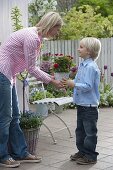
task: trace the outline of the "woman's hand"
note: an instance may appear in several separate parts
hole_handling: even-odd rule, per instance
[[[51,79],[55,79],[55,76],[51,75],[51,77],[50,75]]]
[[[67,81],[69,81],[65,78],[61,78],[63,79],[61,81],[65,88],[66,86],[67,88]]]
[[[52,79],[51,78],[51,82],[49,83],[51,83],[58,88],[64,88],[64,86],[62,82],[58,80]]]

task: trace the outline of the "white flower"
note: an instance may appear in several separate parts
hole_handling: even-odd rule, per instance
[[[57,5],[57,1],[54,1],[53,4],[53,6],[56,6]]]

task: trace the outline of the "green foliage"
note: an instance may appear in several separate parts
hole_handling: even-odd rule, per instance
[[[26,69],[25,71],[18,74],[17,73],[17,77],[20,81],[24,81],[27,77],[28,75],[28,71]]]
[[[109,15],[108,18],[109,20],[112,24],[113,26],[113,15]]]
[[[41,126],[42,124],[42,119],[43,121],[42,117],[37,116],[33,113],[29,111],[28,111],[22,115],[20,119],[20,126],[22,129],[26,129],[37,128]]]
[[[76,108],[76,104],[72,103],[70,103],[67,108],[70,109],[75,109]]]
[[[57,8],[58,6],[58,11],[65,13],[66,12],[70,10],[70,8],[72,8],[76,2],[76,0],[57,0],[58,5]]]
[[[54,55],[49,52],[50,53],[43,53],[41,57],[42,59],[42,61],[52,61],[54,59]]]
[[[98,9],[98,13],[101,13],[103,17],[104,15],[105,17],[109,15],[113,15],[113,1],[111,0],[76,0],[76,7],[78,7],[84,5],[88,5],[86,4],[93,6],[91,7],[96,8],[97,6],[101,7]]]
[[[43,92],[45,91],[37,91],[32,89],[32,90],[29,95],[29,102],[32,103],[34,101],[40,100],[45,98],[45,96],[48,98],[52,98],[55,96],[53,94],[47,91]]]
[[[20,18],[22,16],[18,7],[17,6],[13,8],[12,7],[11,18],[13,22],[13,27],[14,31],[16,31],[24,27],[22,26]]]
[[[113,90],[109,84],[107,84],[101,83],[100,86],[100,101],[99,106],[102,107],[106,107],[113,106]]]
[[[47,1],[40,0],[36,0],[32,3],[30,3],[28,8],[29,14],[29,22],[31,26],[32,26],[36,25],[42,16],[47,12],[51,10],[54,11],[56,10],[57,1],[53,0],[45,0]]]
[[[58,89],[51,84],[47,84],[49,85],[45,85],[45,89],[52,94],[53,94],[53,96],[57,98],[57,97],[61,97],[72,96],[72,94],[73,90],[69,88],[65,90],[66,89],[60,89],[62,90]]]
[[[88,5],[83,5],[85,6],[80,6],[78,9],[75,7],[70,10],[64,18],[65,25],[64,26],[61,31],[60,39],[79,39],[88,36],[92,36],[96,37],[101,38],[111,37],[113,34],[113,29],[112,22],[106,16],[106,18],[101,15],[101,13],[97,13],[98,9],[98,7],[94,9],[90,6]]]

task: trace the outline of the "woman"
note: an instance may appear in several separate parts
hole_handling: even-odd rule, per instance
[[[38,80],[42,81],[45,83],[51,83],[57,87],[62,88],[63,86],[61,82],[57,80],[53,80],[55,79],[35,66],[35,62],[41,47],[42,38],[47,37],[45,38],[53,37],[57,35],[63,23],[63,22],[59,14],[55,12],[50,12],[45,14],[35,27],[31,27],[22,29],[11,34],[9,38],[5,43],[0,46],[0,98],[1,96],[0,105],[0,165],[6,167],[16,167],[20,165],[20,162],[40,162],[41,158],[30,154],[27,150],[27,146],[24,138],[23,133],[19,125],[19,113],[17,97],[15,86],[15,80],[16,74],[25,70],[25,69],[33,76]],[[9,155],[8,148],[9,144],[11,152]]]

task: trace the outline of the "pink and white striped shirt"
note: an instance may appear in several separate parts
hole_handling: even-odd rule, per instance
[[[41,42],[41,37],[39,36],[38,35],[36,28],[37,27],[28,27],[30,28],[25,28],[15,32],[11,34],[9,38],[5,43],[0,46],[0,72],[4,74],[10,81],[12,83],[17,73],[22,72],[26,69],[28,72],[38,80],[42,81],[45,83],[49,83],[51,80],[50,76],[46,73],[41,70],[40,69],[40,68],[36,66],[36,60],[38,56],[40,50]]]

